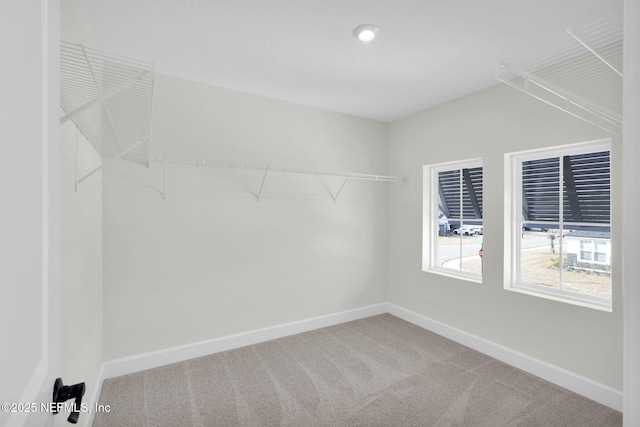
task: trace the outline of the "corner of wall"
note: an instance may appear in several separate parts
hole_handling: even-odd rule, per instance
[[[85,402],[92,408],[97,402],[102,384],[103,344],[102,197],[102,173],[96,174],[75,189],[77,175],[91,171],[102,163],[101,156],[81,134],[71,121],[60,126],[61,162],[61,242],[61,330],[62,350],[61,361],[62,377],[66,383],[86,382]],[[85,0],[60,0],[60,39],[97,48]],[[91,414],[83,414],[79,420],[80,425],[90,426],[93,418]]]

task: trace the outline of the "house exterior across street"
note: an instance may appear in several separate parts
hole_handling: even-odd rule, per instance
[[[563,237],[567,244],[567,265],[587,269],[606,271],[610,271],[611,263],[611,243],[609,231],[573,230]]]

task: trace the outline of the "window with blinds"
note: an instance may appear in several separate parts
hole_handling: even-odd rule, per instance
[[[512,207],[512,273],[507,288],[605,309],[611,309],[611,176],[610,141],[574,145],[523,153],[508,154],[512,180]]]
[[[482,281],[482,259],[481,255],[483,232],[483,169],[480,159],[459,162],[425,166],[425,180],[430,183],[425,187],[430,189],[429,195],[425,200],[425,217],[424,222],[426,233],[423,258],[423,270],[448,275],[474,281]]]

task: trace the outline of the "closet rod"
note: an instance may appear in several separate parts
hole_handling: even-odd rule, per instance
[[[211,167],[236,169],[245,169],[278,172],[304,174],[320,176],[331,176],[363,180],[387,182],[396,182],[400,181],[399,177],[348,172],[325,171],[305,169],[252,164],[240,162],[234,162],[211,160],[202,160],[198,161],[188,160],[175,160],[169,159],[164,156],[160,156],[157,160],[153,160],[154,162],[170,164],[203,167]]]

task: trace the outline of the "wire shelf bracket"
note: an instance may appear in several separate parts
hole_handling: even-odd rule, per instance
[[[133,84],[150,73],[150,71],[146,70],[131,78],[117,86],[112,88],[86,103],[69,112],[60,119],[60,124],[64,124],[66,121],[70,120],[75,116],[91,108],[96,105],[104,102],[126,89]]]
[[[266,168],[265,171],[257,196],[257,200],[259,203],[264,186],[269,170],[270,169]]]
[[[600,54],[597,49],[594,48],[581,37],[575,31],[570,28],[566,32],[572,37],[605,64],[621,77],[623,77],[623,74],[618,67],[614,66],[611,62],[606,59],[604,55]]]
[[[497,65],[495,75],[496,79],[533,97],[618,136],[622,136],[622,93],[623,75],[622,71],[623,53],[623,11],[621,10],[576,30],[571,27],[549,47],[541,51],[522,54]]]
[[[143,138],[118,154],[117,155],[85,175],[76,181],[76,186],[94,174],[107,167],[130,152],[141,144],[147,142],[148,138]]]
[[[338,191],[334,197],[332,194],[333,203],[336,204],[336,202],[343,189],[350,178],[351,177],[346,177],[343,183]]]

